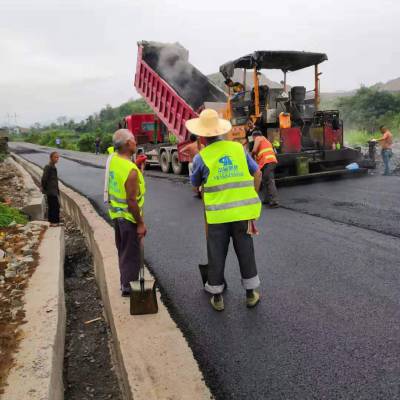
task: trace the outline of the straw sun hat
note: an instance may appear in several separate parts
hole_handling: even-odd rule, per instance
[[[198,136],[205,137],[213,137],[226,134],[232,129],[231,123],[225,119],[219,118],[218,114],[215,110],[211,109],[205,109],[200,113],[199,118],[196,118],[186,121],[186,128],[192,133]]]

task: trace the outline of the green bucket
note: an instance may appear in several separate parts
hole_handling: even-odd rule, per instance
[[[298,157],[296,160],[296,173],[299,177],[301,175],[305,175],[309,174],[309,158],[305,157]]]

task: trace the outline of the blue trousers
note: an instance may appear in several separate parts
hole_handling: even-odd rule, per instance
[[[390,159],[391,159],[393,154],[391,149],[382,149],[382,151],[381,153],[384,164],[384,175],[390,175]]]

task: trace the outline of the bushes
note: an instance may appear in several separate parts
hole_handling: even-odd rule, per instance
[[[26,139],[27,142],[38,144],[44,146],[52,147],[56,147],[56,138],[60,138],[61,142],[59,147],[64,149],[77,150],[76,141],[79,136],[77,135],[75,131],[67,130],[52,129],[48,129],[41,132],[34,132],[29,135]]]
[[[107,148],[113,145],[112,139],[113,135],[111,134],[104,134],[101,138],[101,144],[100,149],[102,153],[105,153],[107,150]]]
[[[85,152],[95,152],[95,141],[97,137],[100,137],[101,142],[100,147],[100,152],[105,153],[108,147],[112,145],[112,134],[106,134],[100,135],[92,133],[86,133],[81,135],[77,143],[77,150]]]
[[[27,217],[18,210],[9,206],[5,204],[0,204],[0,228],[8,227],[12,222],[14,222],[18,224],[23,224],[25,225],[28,221]]]
[[[344,139],[346,144],[353,146],[366,146],[368,141],[374,138],[377,138],[381,136],[380,133],[376,132],[377,133],[373,134],[364,130],[353,130],[349,129],[351,130],[345,130],[344,133]]]
[[[77,144],[79,151],[88,152],[93,152],[94,149],[96,136],[93,134],[86,133],[82,135],[81,135],[79,139]]]
[[[363,87],[357,91],[355,95],[352,96],[339,98],[337,102],[337,106],[341,112],[342,117],[346,124],[351,127],[367,131],[371,133],[378,130],[381,125],[386,125],[396,134],[400,126],[400,93],[394,93]]]

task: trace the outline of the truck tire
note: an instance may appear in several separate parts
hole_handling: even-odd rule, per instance
[[[173,173],[177,175],[181,175],[183,172],[183,164],[179,161],[178,152],[176,151],[172,153],[171,161]]]
[[[162,172],[166,173],[170,173],[172,170],[171,163],[168,158],[168,155],[166,151],[165,151],[161,153],[160,158],[160,164]]]

